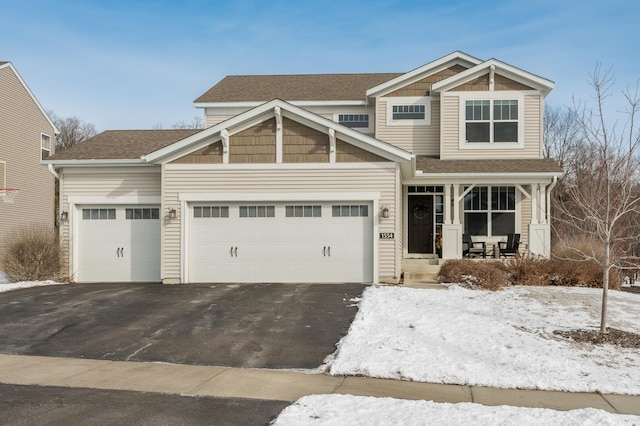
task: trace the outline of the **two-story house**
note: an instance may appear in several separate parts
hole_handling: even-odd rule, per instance
[[[40,224],[53,227],[55,218],[54,203],[54,178],[40,162],[54,153],[57,130],[37,100],[11,62],[0,62],[0,252],[2,248],[2,242],[13,230],[34,224]]]
[[[409,72],[398,74],[364,74],[228,76],[197,99],[194,107],[204,109],[205,130],[109,131],[49,159],[60,175],[63,248],[68,249],[68,274],[78,281],[161,280],[166,283],[221,282],[398,282],[406,258],[460,258],[463,232],[488,243],[503,241],[509,233],[521,233],[523,245],[531,252],[546,256],[550,253],[549,193],[562,171],[553,160],[542,158],[543,100],[553,87],[553,82],[494,59],[483,61],[458,51]]]

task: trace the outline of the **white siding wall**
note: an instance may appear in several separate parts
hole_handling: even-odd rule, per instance
[[[227,193],[231,194],[248,193],[300,193],[377,192],[381,192],[380,206],[385,205],[390,209],[390,217],[379,222],[379,232],[396,232],[395,222],[397,213],[396,195],[398,177],[395,167],[378,167],[373,164],[369,167],[352,169],[344,168],[329,169],[325,168],[277,169],[232,169],[227,167],[221,168],[194,168],[184,165],[169,165],[165,166],[163,179],[165,183],[163,198],[164,209],[175,208],[180,211],[179,193]],[[164,252],[164,279],[178,279],[181,274],[181,227],[185,212],[181,212],[177,220],[169,222],[163,228]],[[395,240],[379,240],[379,278],[395,277],[400,274],[396,269],[396,247]]]
[[[442,113],[441,124],[442,128],[441,159],[473,159],[484,158],[491,159],[540,158],[540,150],[542,139],[540,122],[542,99],[540,95],[524,95],[524,146],[520,149],[499,149],[499,145],[496,149],[460,149],[460,119],[460,102],[458,94],[465,92],[450,92],[443,95],[441,99],[442,105]]]
[[[417,155],[423,155],[436,156],[440,154],[440,101],[435,99],[431,100],[431,125],[427,126],[387,126],[387,101],[384,97],[377,100],[376,123],[376,130],[375,137],[379,139],[404,149]]]
[[[105,197],[108,205],[108,199],[126,196],[161,196],[160,182],[160,167],[147,167],[135,168],[125,168],[67,169],[61,171],[61,210],[70,212],[69,197]],[[60,223],[60,237],[63,254],[63,263],[61,267],[62,275],[66,270],[69,275],[61,278],[72,278],[70,268],[70,260],[73,255],[70,240],[70,221]]]
[[[230,118],[234,116],[232,115],[205,115],[205,121],[204,125],[206,129],[207,128],[217,124]]]

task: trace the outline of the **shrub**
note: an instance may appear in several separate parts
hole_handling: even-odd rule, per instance
[[[32,225],[20,228],[9,235],[3,243],[3,250],[0,260],[0,268],[11,281],[37,281],[57,278],[59,270],[60,250],[55,230],[44,225]]]
[[[550,281],[548,273],[547,260],[535,255],[528,254],[510,258],[504,262],[504,267],[507,272],[512,285],[535,286],[544,286],[549,285]]]
[[[603,278],[603,268],[594,260],[580,260],[569,246],[557,246],[554,250],[552,257],[548,262],[547,267],[547,272],[550,278],[550,284],[555,285],[593,287],[602,288]],[[582,241],[574,241],[572,244],[577,247],[583,252],[590,253],[598,253],[601,248],[597,246],[593,247],[589,242]],[[609,277],[609,287],[613,289],[619,289],[621,282],[620,272],[616,269],[611,269]]]
[[[508,284],[507,277],[501,262],[494,262],[476,261],[468,259],[446,260],[441,267],[438,276],[438,282],[457,283],[465,287],[472,288],[483,288],[491,290],[499,290]]]

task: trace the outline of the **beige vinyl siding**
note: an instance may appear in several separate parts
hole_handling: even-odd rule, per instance
[[[333,169],[322,168],[286,169],[258,169],[214,170],[192,169],[185,167],[166,166],[164,173],[165,190],[163,195],[165,208],[180,208],[179,193],[226,193],[230,194],[253,193],[300,193],[381,192],[379,203],[389,207],[390,217],[379,222],[379,232],[395,232],[397,175],[395,168],[383,168],[373,165],[371,167],[352,169],[337,168]],[[178,279],[181,274],[180,254],[182,221],[186,212],[181,212],[177,220],[169,222],[163,227],[164,251],[164,264],[163,279]],[[395,268],[396,260],[395,240],[379,240],[379,277],[396,277],[398,273]]]
[[[222,142],[216,142],[175,160],[171,163],[182,164],[218,164],[223,162],[223,157]]]
[[[231,135],[229,143],[229,163],[276,163],[276,123],[275,119],[270,119],[235,134]]]
[[[12,187],[21,189],[13,204],[0,203],[0,241],[14,230],[32,224],[42,224],[53,227],[55,222],[54,199],[54,179],[45,166],[40,164],[41,152],[41,134],[47,134],[53,143],[55,137],[54,129],[33,100],[12,69],[8,66],[0,69],[0,160],[6,168],[6,182],[0,182],[3,187]]]
[[[70,212],[69,197],[105,197],[104,205],[109,205],[109,199],[114,199],[118,197],[143,196],[161,196],[161,176],[159,167],[145,167],[143,168],[87,169],[61,171],[61,206],[63,211]],[[61,272],[64,278],[72,278],[68,261],[73,255],[70,242],[69,225],[70,221],[62,223],[60,229],[60,238],[63,251],[67,256],[63,255],[62,259]],[[68,277],[64,276],[66,270]]]
[[[328,135],[324,133],[285,117],[283,121],[283,163],[329,163],[329,140]]]
[[[436,156],[440,154],[440,148],[439,144],[440,134],[440,101],[431,98],[431,125],[427,126],[387,126],[387,99],[381,98],[377,100],[376,125],[376,138],[384,141],[411,152],[416,155],[423,155]]]
[[[441,159],[478,159],[482,158],[493,159],[509,159],[540,158],[542,138],[540,131],[541,108],[542,100],[541,95],[524,95],[524,116],[523,120],[524,132],[523,148],[517,149],[500,149],[499,144],[493,144],[494,148],[472,149],[460,149],[460,119],[460,97],[450,93],[441,97],[442,107],[442,113],[441,124],[442,128]]]
[[[466,70],[467,68],[461,65],[457,64],[435,73],[385,95],[387,97],[423,96],[429,96],[432,84]]]
[[[235,115],[231,115],[227,114],[228,115],[205,115],[204,125],[206,129],[207,128],[213,126],[228,119],[233,117]]]
[[[388,160],[375,154],[340,140],[336,140],[336,162],[340,163],[351,162],[388,162]]]

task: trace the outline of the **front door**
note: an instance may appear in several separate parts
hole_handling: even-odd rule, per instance
[[[408,253],[433,254],[434,228],[433,203],[433,196],[429,195],[408,195]]]

